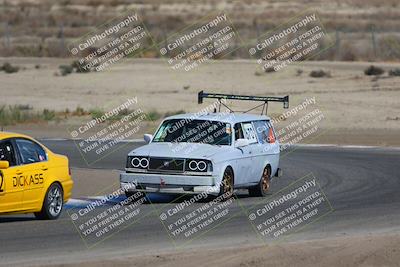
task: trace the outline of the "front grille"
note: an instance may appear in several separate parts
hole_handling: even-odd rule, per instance
[[[184,159],[163,158],[162,158],[150,158],[149,166],[149,170],[162,171],[166,171],[183,172],[184,170]]]

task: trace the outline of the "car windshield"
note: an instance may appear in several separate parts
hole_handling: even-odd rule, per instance
[[[215,121],[203,120],[177,119],[165,120],[156,133],[152,142],[180,142],[203,143],[214,145],[231,145],[231,125],[227,123]]]

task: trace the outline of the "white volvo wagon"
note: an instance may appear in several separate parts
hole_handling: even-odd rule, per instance
[[[150,192],[196,194],[205,192],[213,195],[232,194],[235,189],[248,189],[251,196],[265,196],[269,189],[271,178],[280,175],[279,160],[280,150],[279,143],[269,117],[262,115],[218,112],[203,115],[187,114],[176,115],[165,118],[153,135],[146,134],[144,138],[147,144],[131,151],[128,155],[125,171],[120,173],[120,179],[121,187],[128,197],[137,191]],[[202,97],[223,96],[227,98],[232,95],[213,94],[208,96],[201,91]],[[282,99],[288,101],[287,97]],[[234,96],[237,101],[238,96]]]

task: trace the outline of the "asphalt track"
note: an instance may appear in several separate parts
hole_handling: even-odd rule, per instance
[[[283,177],[273,180],[270,192],[271,196],[300,178],[311,174],[316,178],[334,210],[283,240],[300,240],[382,232],[400,232],[400,149],[390,148],[350,148],[322,146],[320,147],[296,147],[282,153],[281,164],[284,171]],[[259,198],[251,198],[239,192],[229,212],[232,216],[222,224],[189,243],[174,243],[160,220],[158,210],[165,208],[168,202],[153,196],[156,203],[141,205],[141,212],[147,215],[116,234],[88,249],[67,213],[73,209],[66,210],[58,221],[37,221],[30,215],[12,215],[0,217],[0,265],[45,263],[56,262],[75,262],[105,258],[122,257],[130,255],[153,254],[180,249],[238,247],[242,246],[264,244],[249,222],[248,215],[243,211],[263,200]],[[72,141],[42,141],[55,152],[68,155],[73,167],[88,168],[76,148]],[[116,152],[93,164],[89,168],[121,169],[124,165],[127,152],[140,144],[132,143],[123,146]],[[184,210],[189,213],[204,203],[197,203]]]

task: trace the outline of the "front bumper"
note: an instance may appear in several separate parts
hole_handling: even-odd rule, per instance
[[[121,188],[130,188],[125,190],[128,191],[156,192],[165,193],[194,194],[205,192],[212,194],[218,194],[220,189],[216,184],[216,177],[212,176],[179,175],[175,175],[158,173],[142,173],[120,172],[120,182]]]

